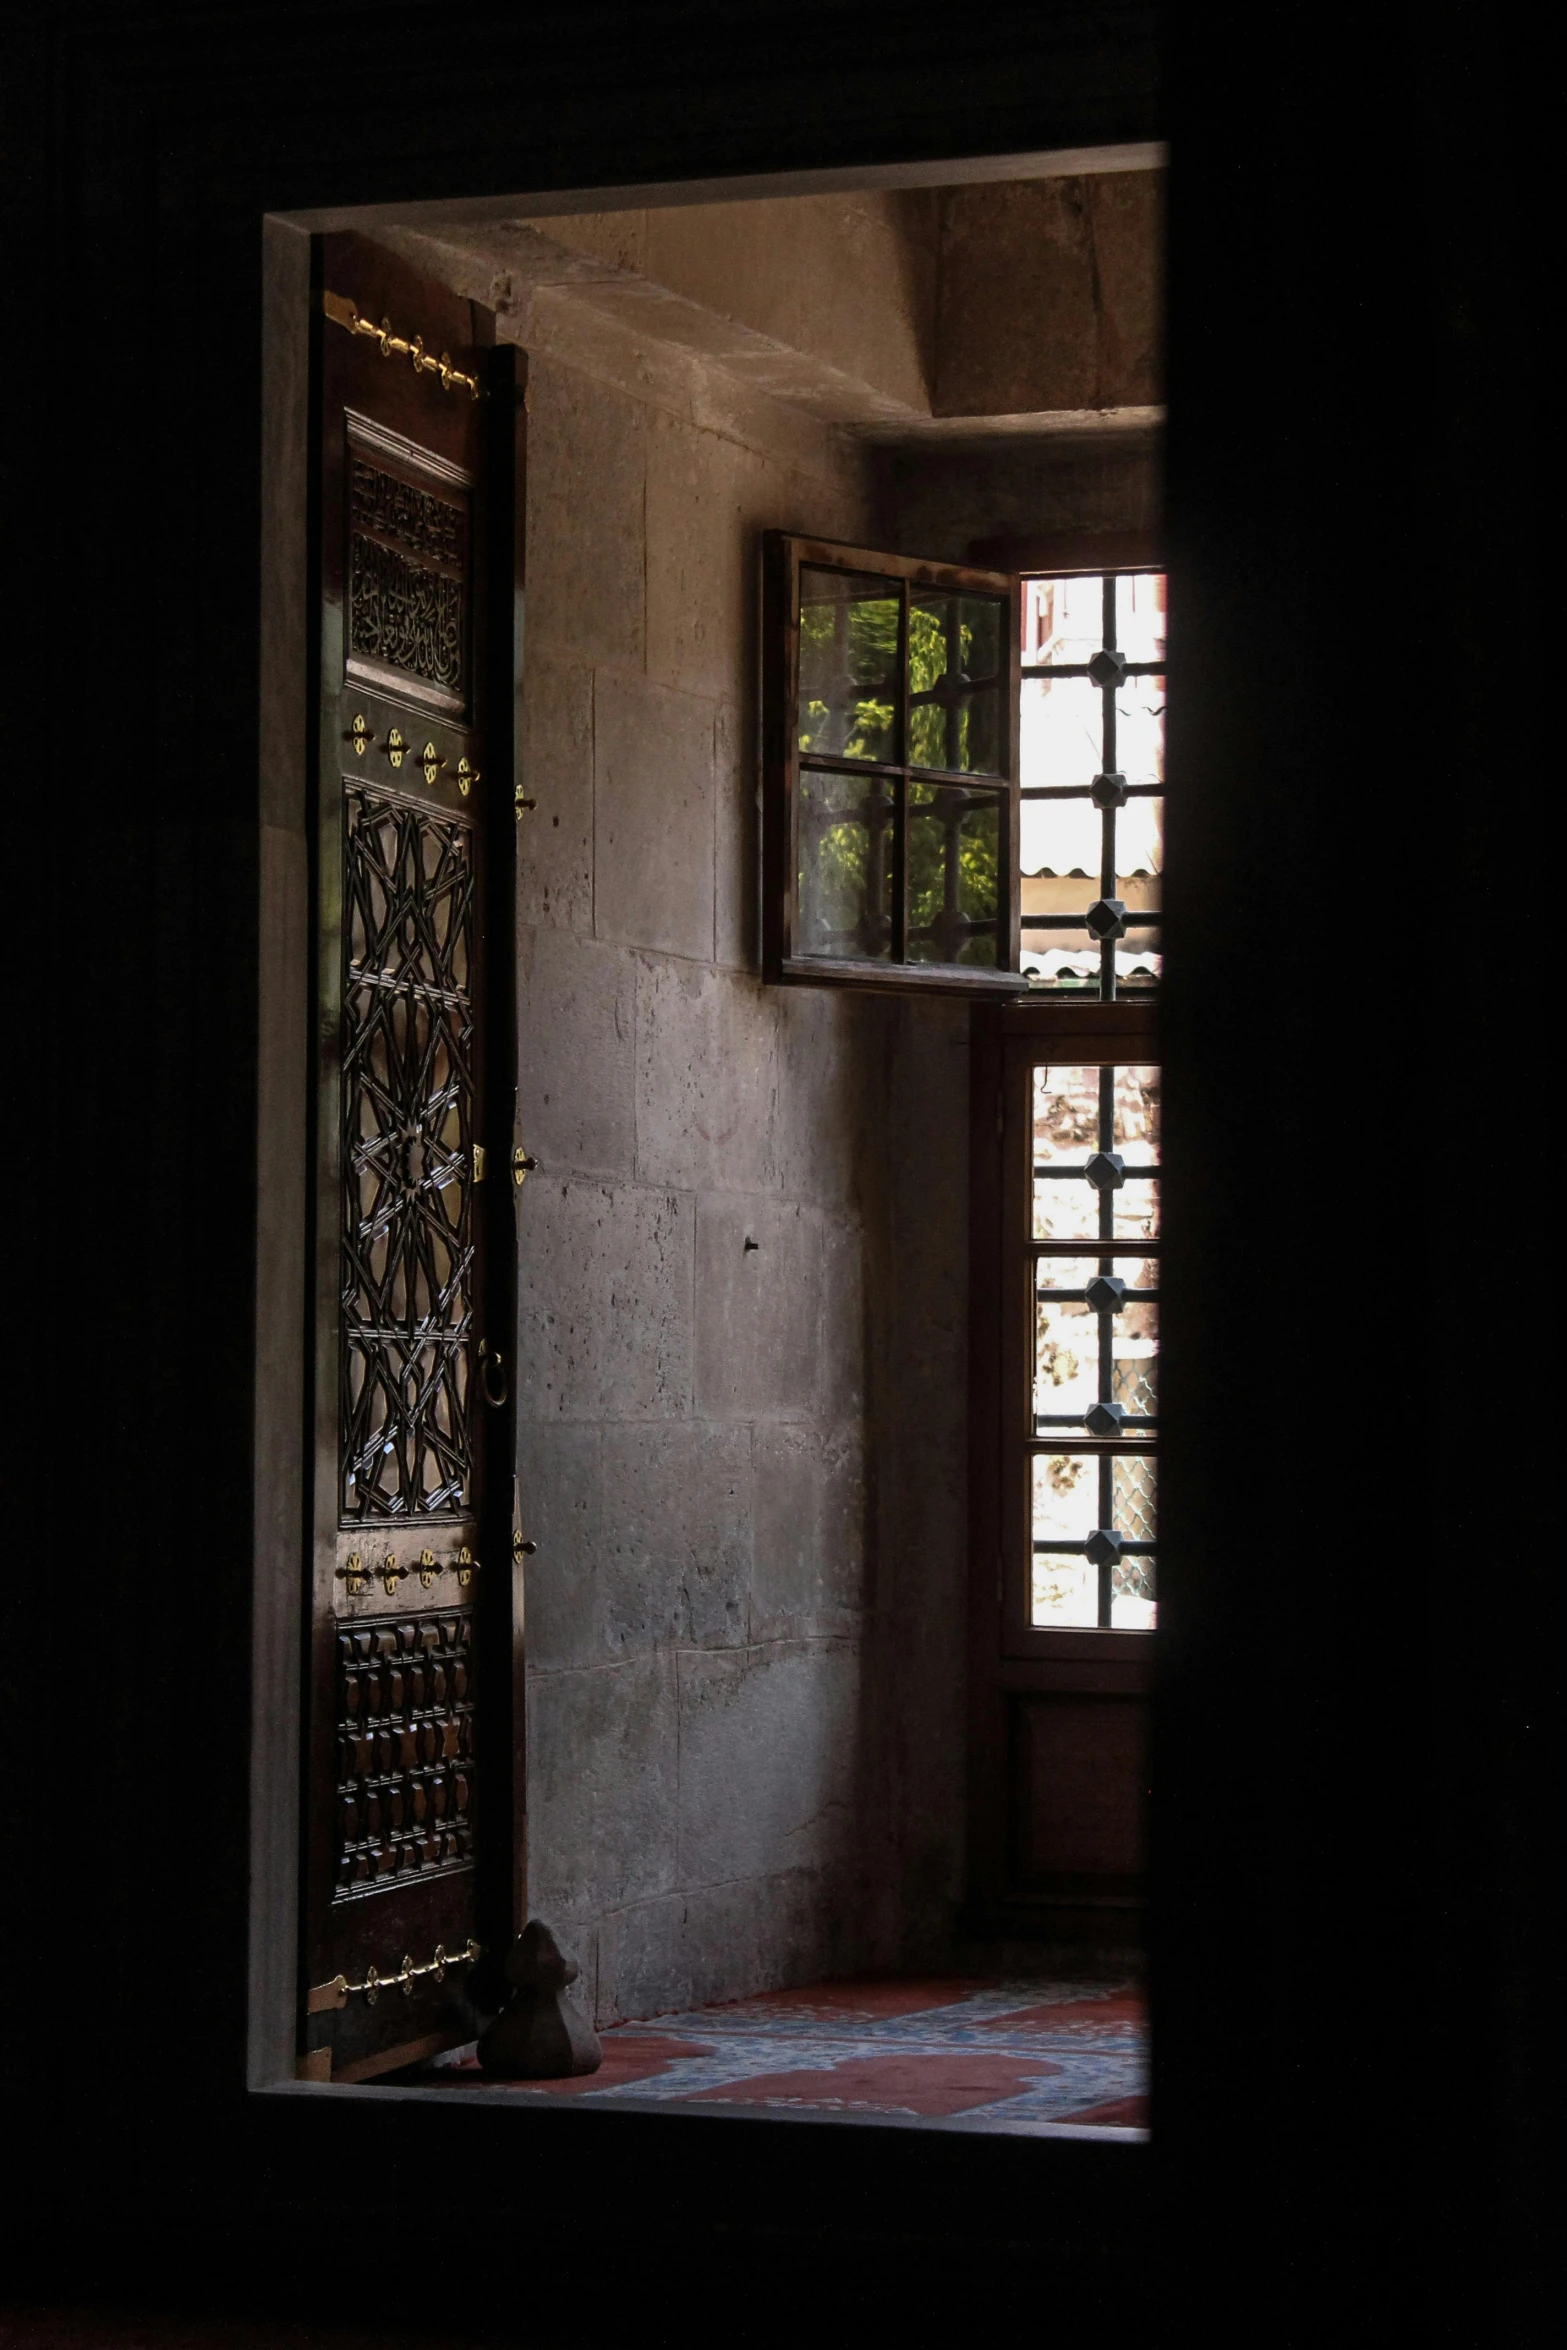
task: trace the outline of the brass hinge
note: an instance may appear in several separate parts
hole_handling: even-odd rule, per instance
[[[448,1969],[474,1963],[481,1954],[481,1946],[470,1937],[463,1952],[448,1954],[439,1942],[430,1961],[418,1966],[405,1954],[398,1972],[381,1975],[374,1965],[367,1967],[364,1981],[351,1982],[343,1973],[308,1990],[306,2011],[312,2015],[344,2008],[351,1997],[363,1996],[372,2007],[382,1992],[396,1989],[411,1998],[415,1983],[429,1977],[442,1982]]]
[[[444,390],[462,386],[477,401],[483,394],[477,375],[463,372],[452,365],[445,351],[437,357],[426,351],[420,334],[409,339],[394,333],[384,317],[379,326],[360,316],[353,300],[325,290],[321,298],[325,316],[351,333],[377,341],[382,357],[409,357],[416,374],[428,373],[438,376]]]

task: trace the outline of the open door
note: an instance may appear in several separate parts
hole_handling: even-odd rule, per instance
[[[315,903],[314,1443],[305,1768],[302,2069],[310,2078],[364,2079],[473,2036],[476,1972],[514,1930],[521,1865],[520,1609],[512,1602],[522,1543],[513,1494],[514,1236],[512,968],[513,692],[520,610],[521,355],[494,345],[492,319],[356,236],[319,239],[315,295],[315,640],[319,662]]]

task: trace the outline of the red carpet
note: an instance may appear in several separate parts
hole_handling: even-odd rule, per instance
[[[1027,2132],[1070,2126],[1145,2131],[1148,2125],[1146,2001],[1137,1983],[962,1977],[920,1978],[888,1976],[818,1983],[612,2028],[603,2033],[604,2064],[595,2075],[557,2082],[496,2084],[519,2096],[692,2107],[787,2110]],[[448,2085],[483,2085],[485,2079],[471,2056],[431,2068],[428,2078]]]

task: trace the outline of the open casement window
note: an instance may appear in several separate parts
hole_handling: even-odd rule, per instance
[[[928,563],[771,533],[764,548],[765,969],[773,981],[999,995],[1019,992],[1018,796],[1019,584],[1014,575]]]

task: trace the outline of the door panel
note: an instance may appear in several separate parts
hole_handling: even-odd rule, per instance
[[[494,528],[496,415],[509,385],[482,314],[357,237],[320,240],[317,468],[319,687],[316,968],[315,1431],[306,1830],[304,2050],[312,2073],[357,2078],[471,2036],[485,1859],[509,1883],[512,1791],[502,1767],[512,1696],[510,1335],[503,1290],[510,1258],[509,1097],[496,1102],[488,1082],[489,1005],[509,970],[507,921],[494,919],[497,857],[509,874],[510,784],[509,687],[490,646],[493,559],[506,606],[513,532]],[[497,667],[501,725],[488,705],[490,667]]]

